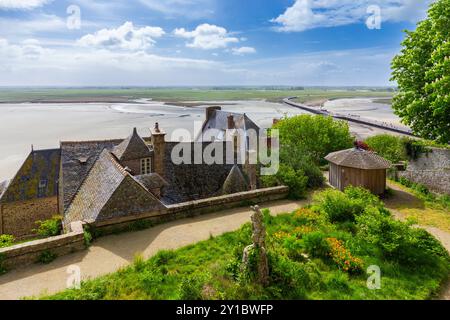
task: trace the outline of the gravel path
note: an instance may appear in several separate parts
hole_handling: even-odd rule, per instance
[[[227,232],[236,230],[250,219],[251,212],[250,208],[236,208],[198,217],[180,220],[157,226],[141,231],[108,236],[95,241],[89,249],[59,258],[47,265],[35,265],[22,269],[13,270],[0,277],[0,299],[18,299],[22,297],[37,296],[43,294],[51,294],[65,289],[68,276],[67,270],[69,266],[74,265],[80,267],[82,280],[93,278],[117,271],[118,269],[127,265],[132,261],[136,253],[140,253],[146,258],[150,257],[162,249],[175,249],[207,239],[212,235],[216,236]],[[260,205],[264,208],[269,208],[274,215],[292,211],[301,206],[305,205],[308,201],[296,201],[281,200]]]

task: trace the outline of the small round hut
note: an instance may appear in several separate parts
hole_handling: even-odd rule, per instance
[[[341,191],[350,185],[357,187],[362,187],[367,189],[377,195],[384,193],[386,189],[386,170],[391,167],[391,163],[385,159],[373,152],[356,147],[355,148],[334,152],[325,157],[326,160],[330,162],[329,179],[330,184]]]

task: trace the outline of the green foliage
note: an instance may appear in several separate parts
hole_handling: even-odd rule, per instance
[[[0,235],[0,248],[3,248],[8,247],[13,245],[15,240],[14,236],[5,234],[1,234],[3,235]]]
[[[62,229],[62,216],[56,216],[58,215],[54,216],[50,219],[43,221],[36,221],[37,226],[38,224],[38,229],[33,230],[39,235],[39,236],[44,237],[42,238],[56,236],[60,234]]]
[[[49,250],[46,250],[42,252],[41,253],[38,257],[38,262],[45,264],[49,264],[50,263],[56,259],[57,255]]]
[[[268,176],[262,176],[261,179],[264,186],[269,187],[275,186],[281,184],[285,185],[289,187],[289,197],[293,199],[300,199],[304,197],[306,193],[308,178],[304,174],[304,172],[300,169],[296,170],[291,167],[284,164],[280,164],[280,167],[276,175]]]
[[[432,4],[428,12],[428,18],[418,24],[415,31],[407,31],[406,39],[402,43],[403,49],[394,59],[392,63],[393,74],[391,79],[397,82],[399,90],[393,101],[393,108],[406,124],[410,126],[414,132],[425,138],[435,140],[442,143],[450,143],[450,131],[448,125],[450,121],[450,79],[449,75],[450,65],[450,41],[450,0],[439,0]]]
[[[320,210],[324,212],[332,222],[354,221],[355,217],[363,213],[366,206],[373,206],[378,207],[382,205],[380,200],[375,196],[365,189],[353,187],[346,188],[345,193],[335,190],[330,189],[316,195],[314,199]]]
[[[422,265],[427,264],[435,264],[438,258],[446,257],[446,251],[441,244],[424,230],[412,228],[410,224],[394,219],[378,209],[374,207],[367,207],[363,215],[357,217],[358,236],[373,244],[382,250],[384,256],[390,259],[394,259],[407,266],[413,268],[418,264]]]
[[[438,195],[433,193],[424,185],[419,183],[415,183],[404,177],[400,177],[397,182],[406,187],[411,189],[411,190],[417,197],[426,202],[429,206],[433,208],[437,208],[450,209],[450,195]]]
[[[201,272],[200,274],[195,274],[187,277],[182,280],[179,291],[181,296],[179,296],[180,300],[202,300],[202,291],[205,284],[210,276]]]
[[[365,141],[369,147],[380,155],[393,163],[398,163],[398,162],[407,160],[407,157],[405,145],[405,138],[402,138],[395,136],[387,134],[375,135],[377,136],[370,137]]]
[[[86,247],[89,247],[91,245],[93,238],[93,237],[90,231],[85,229],[83,232],[84,242]]]
[[[311,254],[311,255],[316,257],[325,258],[328,254],[330,250],[329,244],[326,240],[326,235],[322,232],[318,231],[316,232],[312,232],[307,234],[303,236],[303,245],[306,251]]]
[[[349,128],[347,123],[342,121],[335,121],[330,117],[303,115],[290,118],[286,118],[274,125],[273,129],[278,129],[280,134],[280,145],[281,151],[280,155],[282,163],[291,164],[300,160],[305,161],[305,155],[308,160],[315,164],[325,164],[324,157],[331,152],[349,148],[353,145],[353,138],[350,133]]]
[[[362,213],[356,216],[356,222],[331,223],[319,205],[300,209],[292,213],[269,217],[267,210],[263,211],[267,234],[267,244],[270,274],[269,287],[262,287],[252,281],[252,276],[243,272],[241,262],[244,248],[251,243],[251,224],[245,224],[241,229],[173,251],[162,251],[146,261],[140,257],[130,266],[115,273],[82,283],[80,290],[68,290],[47,298],[54,299],[244,299],[428,299],[439,289],[439,284],[446,280],[450,271],[450,258],[440,244],[424,230],[412,228],[407,224],[393,220],[377,198],[360,189],[351,189],[344,193],[346,198],[352,200],[364,198],[366,202]],[[369,290],[366,285],[367,275],[360,273],[366,265],[379,265],[383,275],[382,289],[378,290]]]

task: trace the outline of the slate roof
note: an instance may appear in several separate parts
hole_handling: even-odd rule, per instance
[[[391,163],[387,160],[377,154],[373,152],[364,150],[359,148],[353,148],[351,149],[343,150],[332,153],[325,157],[326,160],[330,162],[340,166],[353,168],[370,170],[381,169],[387,169],[391,167]]]
[[[248,191],[250,187],[247,181],[239,167],[236,165],[234,165],[226,179],[223,185],[222,192],[224,195],[227,194],[231,194],[241,192]]]
[[[168,186],[168,182],[162,178],[159,174],[155,173],[149,173],[151,174],[133,176],[135,177],[134,178],[144,186],[148,190],[166,187]]]
[[[100,222],[105,220],[148,212],[158,210],[163,210],[165,206],[157,199],[136,180],[116,161],[111,153],[105,149],[101,153],[95,162],[87,177],[76,194],[65,215],[65,224],[75,221]]]
[[[144,158],[148,158],[152,156],[152,151],[149,147],[144,141],[138,134],[136,128],[134,128],[133,133],[121,143],[113,149],[113,154],[121,161],[140,159]]]
[[[200,164],[193,164],[194,155],[196,152],[195,144],[202,153],[207,146],[212,144],[207,142],[201,143],[182,143],[179,145],[187,144],[191,146],[190,151],[191,164],[184,164],[176,165],[171,160],[171,154],[174,147],[180,143],[177,142],[166,142],[165,178],[169,184],[164,190],[162,201],[166,204],[171,204],[207,198],[221,195],[223,185],[234,165],[235,164],[226,164],[226,153],[224,150],[223,159],[223,164],[213,164],[209,165],[204,163]],[[226,142],[214,142],[219,146],[225,148]]]
[[[216,140],[223,140],[224,134],[228,128],[228,116],[232,114],[234,121],[234,129],[240,129],[245,131],[251,129],[255,130],[258,135],[260,129],[258,125],[256,124],[245,114],[229,112],[221,110],[214,110],[212,114],[209,119],[205,121],[202,128],[202,132],[200,132],[196,139],[197,142],[204,140],[205,141],[211,140],[209,138],[210,134],[205,137],[206,130],[212,130],[213,135],[215,135]]]
[[[58,192],[59,166],[60,160],[60,149],[50,149],[46,150],[36,150],[31,152],[21,167],[4,192],[0,200],[1,202],[5,203],[30,200],[38,198],[42,198],[56,196]]]
[[[72,142],[61,142],[61,168],[60,191],[60,212],[66,211],[75,194],[88,174],[98,157],[104,149],[111,151],[113,148],[121,143],[124,139],[117,139],[115,140],[94,141]]]

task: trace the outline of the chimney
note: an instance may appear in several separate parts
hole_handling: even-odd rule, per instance
[[[228,115],[227,120],[227,129],[235,129],[235,127],[234,116],[232,115]]]
[[[165,137],[166,133],[160,130],[158,122],[157,124],[156,122],[154,128],[151,132],[151,143],[153,146],[154,151],[153,168],[154,172],[158,173],[161,177],[165,177],[164,167],[165,169]]]
[[[206,110],[205,113],[206,111],[205,117],[206,115],[206,121],[207,121],[213,116],[216,111],[221,110],[221,107],[219,106],[210,106],[205,109]]]
[[[273,118],[273,120],[272,124],[275,125],[281,120],[277,118]]]

